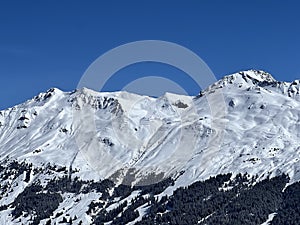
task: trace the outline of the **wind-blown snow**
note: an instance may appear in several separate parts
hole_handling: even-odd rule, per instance
[[[72,92],[63,92],[57,89],[52,89],[24,103],[0,112],[0,160],[10,157],[28,161],[36,165],[51,163],[70,166],[79,170],[78,175],[85,179],[109,177],[121,169],[135,168],[140,176],[151,172],[162,173],[166,176],[177,174],[181,171],[186,171],[176,182],[176,186],[186,185],[196,180],[207,178],[212,175],[230,172],[246,172],[263,176],[279,174],[283,172],[289,173],[293,181],[300,180],[299,163],[300,143],[300,115],[299,80],[290,83],[277,81],[269,74],[262,71],[245,71],[225,77],[201,92],[199,96],[183,96],[167,93],[158,99],[124,92],[100,93],[85,88]],[[213,105],[216,110],[221,100],[212,98],[217,95],[222,96],[227,107],[217,110],[211,111]]]

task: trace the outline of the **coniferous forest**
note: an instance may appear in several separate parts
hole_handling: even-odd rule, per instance
[[[251,176],[247,174],[238,174],[234,176],[230,174],[217,175],[204,181],[198,181],[186,187],[175,188],[172,195],[164,195],[162,191],[174,186],[176,180],[169,178],[155,184],[142,186],[115,185],[111,180],[96,181],[92,180],[88,181],[81,180],[77,177],[71,178],[67,174],[61,177],[56,177],[48,181],[46,185],[37,180],[28,185],[15,199],[13,203],[0,206],[0,211],[12,209],[11,216],[15,219],[28,215],[31,219],[29,224],[39,224],[43,220],[47,219],[47,224],[52,224],[51,218],[61,216],[53,214],[63,200],[63,194],[70,193],[76,195],[94,192],[101,193],[101,197],[90,202],[85,214],[91,216],[93,224],[100,225],[107,223],[114,225],[126,224],[133,221],[138,225],[169,224],[187,225],[196,224],[223,224],[234,225],[247,224],[251,225],[261,224],[268,220],[269,215],[275,215],[270,224],[274,225],[289,224],[300,224],[300,182],[289,184],[289,176],[284,174],[279,176],[258,181],[257,176]],[[32,169],[30,164],[13,162],[5,166],[0,166],[1,180],[12,175],[12,171],[16,174],[25,173],[25,180],[29,182],[29,175],[25,172]],[[59,222],[70,224],[83,224],[76,216],[70,217],[65,217]],[[48,167],[49,171],[53,170],[66,173],[67,168]],[[1,193],[6,192],[8,187],[1,185]],[[130,200],[126,199],[133,193],[138,193]]]

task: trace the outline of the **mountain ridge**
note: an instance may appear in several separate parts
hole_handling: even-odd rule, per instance
[[[228,188],[219,176],[225,174],[224,180],[239,183],[239,179],[246,179],[253,187],[269,178],[280,179],[280,187],[285,184],[294,187],[300,180],[300,145],[298,141],[300,137],[300,115],[299,80],[290,83],[276,81],[269,73],[251,70],[229,75],[213,84],[196,96],[185,96],[168,93],[158,98],[154,98],[120,91],[100,93],[85,88],[66,93],[54,87],[17,106],[0,111],[0,160],[3,165],[0,169],[0,215],[15,224],[18,217],[21,224],[32,220],[36,224],[46,224],[45,218],[58,222],[67,214],[78,217],[85,224],[102,224],[95,221],[119,221],[113,210],[129,209],[137,204],[139,215],[135,212],[130,220],[124,215],[125,221],[141,221],[147,207],[139,204],[149,204],[146,196],[150,189],[158,199],[166,195],[171,197],[183,187],[192,187],[198,184],[210,185],[210,179],[217,179],[220,190],[227,190],[230,197],[232,188]],[[35,207],[38,216],[21,216],[23,212],[29,213],[22,199],[35,199],[39,204],[43,204],[37,199],[54,199],[50,214],[45,215]],[[124,201],[114,196],[121,196],[131,202],[136,197],[139,202],[127,207]],[[288,175],[290,179],[280,178],[283,173]],[[87,211],[87,207],[94,210],[94,212]],[[208,220],[207,215],[200,221]]]
[[[168,93],[158,98],[153,98],[146,96],[141,96],[126,92],[107,92],[101,93],[85,88],[71,92],[63,92],[57,88],[53,88],[20,105],[0,112],[0,122],[2,130],[6,128],[4,120],[7,111],[10,116],[14,112],[16,107],[20,107],[19,114],[10,126],[14,126],[20,132],[29,127],[31,123],[37,116],[40,109],[44,111],[43,107],[55,113],[57,117],[68,117],[82,107],[90,106],[95,110],[102,110],[104,114],[100,115],[107,120],[111,120],[111,114],[116,114],[116,120],[120,119],[117,114],[123,114],[125,117],[118,122],[123,123],[129,123],[133,133],[140,135],[136,137],[132,134],[132,138],[136,139],[144,138],[142,134],[135,130],[141,125],[141,130],[145,129],[143,124],[149,124],[152,119],[156,125],[150,129],[153,134],[164,126],[163,123],[175,124],[179,122],[183,124],[193,123],[195,118],[207,118],[207,120],[213,119],[210,114],[209,110],[203,108],[210,107],[208,102],[204,100],[196,100],[202,96],[213,93],[217,90],[222,94],[232,90],[239,90],[238,93],[246,91],[251,93],[251,98],[258,94],[266,95],[273,94],[283,94],[298,102],[299,98],[298,92],[293,92],[293,97],[288,92],[279,93],[282,89],[275,91],[279,84],[294,86],[299,92],[299,81],[288,83],[278,82],[268,73],[261,71],[249,70],[226,76],[206,89],[197,96],[184,96]],[[74,135],[77,131],[69,117],[67,124],[59,125],[60,119],[55,123],[51,125],[47,124],[43,127],[57,128],[60,126],[59,130],[69,132],[59,132]],[[233,96],[224,97],[227,106],[226,113],[230,117],[231,111],[235,109],[243,100],[239,100]],[[265,109],[268,101],[263,101],[260,106],[256,106],[261,110]],[[33,105],[29,110],[23,109],[21,107],[27,107],[26,104]],[[255,107],[255,102],[249,104],[248,109]],[[210,129],[208,124],[203,125],[205,130]],[[117,143],[119,137],[112,137]],[[142,147],[141,142],[137,140],[138,146]],[[64,103],[59,103],[57,108],[55,103],[61,101]],[[109,107],[109,112],[103,111]],[[141,156],[136,152],[136,158]],[[164,129],[171,129],[172,125],[168,127]],[[139,112],[144,112],[142,117]],[[201,117],[201,113],[207,114]],[[204,107],[198,107],[202,104]],[[227,118],[227,122],[231,120]],[[255,93],[252,97],[252,92]]]

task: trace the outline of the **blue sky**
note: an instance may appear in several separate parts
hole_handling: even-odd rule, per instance
[[[232,1],[201,0],[197,1],[91,1],[57,1],[20,1],[0,1],[0,109],[7,108],[22,102],[52,87],[57,87],[63,90],[68,91],[75,89],[82,75],[90,64],[98,57],[110,49],[129,42],[149,39],[170,41],[189,48],[201,57],[208,65],[218,78],[237,71],[254,68],[266,70],[271,73],[276,79],[290,81],[300,78],[299,60],[300,56],[300,4],[296,1],[274,1],[270,0]],[[193,95],[199,93],[199,87],[185,76],[182,72],[171,67],[154,63],[144,63],[140,65],[132,65],[116,74],[106,86],[106,90],[111,91],[120,89],[129,82],[139,76],[151,75],[170,76],[176,75],[179,83]],[[128,73],[127,80],[117,77],[122,73]]]

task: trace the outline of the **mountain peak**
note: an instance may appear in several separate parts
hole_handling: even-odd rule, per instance
[[[240,84],[241,83],[246,83],[250,85],[263,84],[271,84],[278,81],[269,73],[262,70],[256,70],[250,69],[252,70],[246,70],[242,71],[232,74],[228,75],[224,77],[218,82],[216,83],[222,82],[225,86],[227,83],[231,84],[236,83]]]
[[[252,81],[261,82],[267,82],[269,83],[276,82],[276,79],[273,78],[271,74],[262,70],[245,70],[247,71],[242,71],[238,73],[244,77],[251,79]]]
[[[236,199],[236,190],[246,191],[252,184],[246,185],[245,177],[257,182],[266,178],[271,182],[274,177],[286,173],[290,178],[290,184],[300,181],[299,139],[300,85],[299,80],[291,83],[277,81],[269,74],[263,71],[249,70],[229,75],[210,86],[205,92],[208,96],[196,98],[168,93],[158,98],[152,98],[122,91],[118,92],[98,92],[85,88],[69,92],[62,92],[58,89],[51,89],[22,104],[0,112],[0,186],[0,224],[30,223],[41,224],[49,223],[54,224],[69,222],[87,224],[109,223],[114,224],[136,224],[138,219],[148,218],[153,214],[148,212],[160,208],[152,203],[168,207],[173,210],[175,197],[188,190],[196,190],[201,208],[206,201],[211,208],[210,193],[201,200],[198,196],[199,189],[220,190],[222,194],[227,193],[230,198]],[[196,222],[187,222],[184,224],[221,224],[198,218]],[[238,177],[237,184],[242,184],[241,188],[234,183],[229,175],[224,181],[220,174],[230,174]],[[140,213],[137,219],[127,223],[131,210]],[[213,209],[208,211],[204,218],[220,206],[218,200]],[[164,209],[161,215],[174,216]],[[283,196],[282,191],[286,184],[284,182],[278,194]],[[153,201],[144,196],[152,196],[160,201]],[[208,186],[202,186],[205,179],[209,179]],[[258,186],[264,190],[269,190],[268,186]],[[195,195],[187,195],[188,202]],[[217,175],[215,181],[209,178]],[[141,221],[140,224],[154,224]],[[32,209],[33,200],[36,207]],[[221,208],[222,212],[228,208]],[[236,174],[247,174],[242,176]]]

